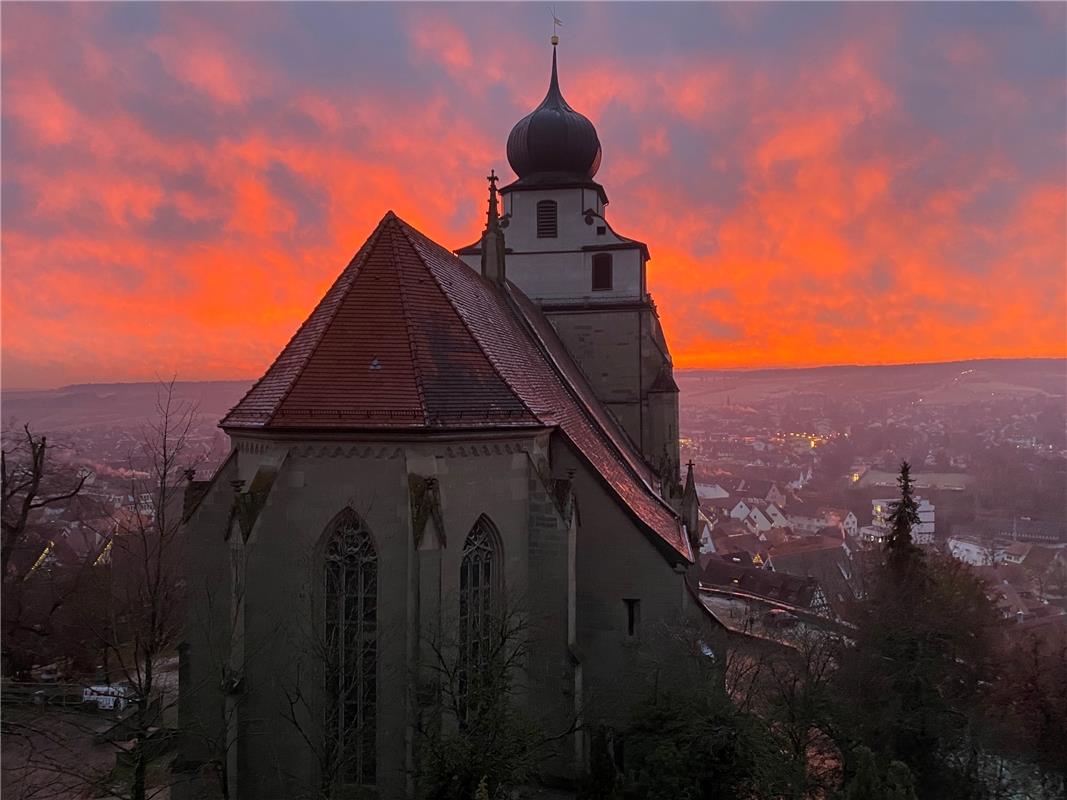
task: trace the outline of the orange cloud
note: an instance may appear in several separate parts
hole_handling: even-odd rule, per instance
[[[4,11],[4,175],[2,347],[6,385],[40,385],[89,380],[138,380],[176,373],[186,379],[256,377],[279,350],[389,207],[448,247],[471,242],[481,227],[486,170],[504,171],[504,142],[510,125],[541,99],[548,80],[544,49],[487,23],[461,25],[435,9],[396,11],[404,41],[376,54],[362,74],[303,80],[274,54],[247,46],[237,30],[214,29],[188,7],[165,7],[166,26],[109,40],[100,33],[108,10],[58,11],[22,6]],[[970,357],[1067,355],[1066,202],[1061,169],[1034,168],[1035,148],[1062,154],[1063,130],[1008,128],[988,140],[972,138],[983,126],[932,128],[885,63],[898,70],[893,31],[824,45],[779,69],[759,58],[704,49],[619,55],[584,47],[561,50],[561,78],[566,98],[595,121],[605,146],[603,179],[615,229],[650,243],[649,281],[678,366],[737,367],[944,360]],[[1063,85],[1034,81],[1035,100],[1011,77],[981,73],[972,96],[966,83],[946,97],[991,128],[1051,106]],[[956,73],[997,68],[991,42],[962,34],[928,46],[944,69],[938,81],[965,80]],[[773,14],[731,8],[728,17],[744,35],[772,22]],[[62,58],[42,45],[56,36],[77,43]],[[263,31],[287,31],[284,21],[267,19]]]

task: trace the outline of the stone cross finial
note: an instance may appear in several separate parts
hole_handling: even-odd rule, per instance
[[[503,285],[505,281],[505,251],[504,234],[500,221],[497,199],[497,191],[496,184],[498,179],[493,168],[487,178],[489,185],[489,200],[487,214],[487,224],[482,236],[481,245],[481,260],[482,274],[499,285]]]
[[[487,213],[487,231],[496,229],[499,225],[499,213],[497,199],[497,191],[496,184],[499,178],[495,174],[495,169],[492,169],[489,176],[486,178],[489,183],[489,203]]]

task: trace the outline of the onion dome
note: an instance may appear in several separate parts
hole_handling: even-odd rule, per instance
[[[595,128],[588,118],[571,108],[562,95],[558,83],[555,46],[553,48],[551,80],[547,95],[538,107],[514,126],[508,138],[507,155],[510,165],[520,179],[539,174],[553,173],[590,180],[596,173],[601,163],[601,147]]]

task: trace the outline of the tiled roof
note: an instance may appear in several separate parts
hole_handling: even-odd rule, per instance
[[[344,428],[479,427],[487,425],[539,425],[539,421],[504,380],[468,329],[440,281],[416,251],[398,218],[389,214],[384,219],[260,381],[223,420],[223,427],[308,428]]]
[[[736,588],[750,593],[802,607],[811,606],[818,583],[812,578],[805,578],[736,564],[714,556],[702,556],[700,560],[701,571],[700,576],[701,583],[731,589]]]
[[[226,430],[450,430],[557,427],[627,509],[669,552],[693,559],[676,515],[655,491],[653,475],[624,432],[599,403],[578,368],[536,307],[511,283],[501,289],[389,212],[262,378],[220,423]]]

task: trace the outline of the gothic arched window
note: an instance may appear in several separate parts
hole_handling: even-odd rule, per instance
[[[537,203],[536,208],[537,230],[537,238],[557,238],[558,233],[557,212],[557,205],[556,201],[550,200],[542,200]]]
[[[465,540],[460,573],[460,644],[462,667],[461,692],[465,695],[478,681],[477,677],[487,666],[492,653],[494,628],[493,615],[499,604],[500,568],[500,550],[495,529],[486,517],[482,516],[477,521]]]
[[[376,768],[377,632],[377,555],[370,533],[356,513],[347,508],[332,523],[325,549],[324,590],[324,641],[326,701],[325,722],[334,739],[337,774],[343,782],[354,784],[374,784]]]

